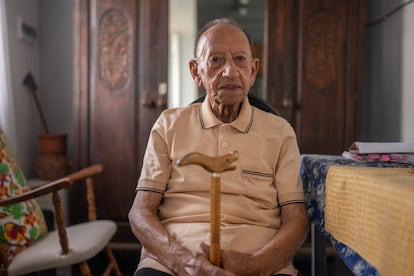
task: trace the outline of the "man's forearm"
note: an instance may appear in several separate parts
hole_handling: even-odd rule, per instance
[[[152,193],[145,193],[145,196],[138,195],[130,212],[129,213],[129,219],[132,231],[145,249],[146,253],[152,258],[164,265],[174,272],[180,275],[185,275],[185,262],[195,257],[192,252],[181,245],[172,238],[160,222],[156,212],[161,198],[160,195]]]
[[[270,275],[278,271],[289,264],[299,248],[300,248],[306,239],[309,228],[309,220],[304,205],[299,203],[297,204],[291,204],[282,207],[282,224],[280,229],[270,241],[262,248],[253,254],[250,265],[253,267],[251,271],[263,271],[265,275]]]

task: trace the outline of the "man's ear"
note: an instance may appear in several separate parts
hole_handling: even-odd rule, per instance
[[[201,79],[201,78],[198,73],[198,64],[196,60],[192,59],[191,61],[190,59],[189,66],[190,72],[197,86],[201,87],[202,84]]]

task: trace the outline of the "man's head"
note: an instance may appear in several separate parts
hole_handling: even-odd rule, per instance
[[[229,19],[218,19],[208,23],[200,31],[196,41],[195,50],[195,59],[190,61],[190,70],[193,78],[198,86],[204,87],[212,105],[225,106],[233,106],[237,109],[240,104],[247,95],[250,88],[254,83],[258,70],[259,60],[253,57],[251,43],[247,33],[236,23]]]
[[[207,30],[211,27],[218,24],[229,24],[233,25],[237,27],[242,31],[243,31],[245,35],[248,40],[251,51],[253,54],[253,45],[250,37],[246,30],[239,24],[235,21],[233,19],[227,18],[218,18],[205,23],[198,31],[197,36],[195,41],[194,50],[194,57],[197,58],[197,50],[201,35]]]

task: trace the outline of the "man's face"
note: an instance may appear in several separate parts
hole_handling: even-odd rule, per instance
[[[246,97],[250,88],[254,83],[258,69],[259,59],[253,59],[248,39],[240,29],[230,24],[218,24],[207,30],[200,38],[197,50],[197,60],[190,62],[190,69],[193,77],[197,84],[204,87],[209,97],[215,102],[220,105],[228,105],[233,106],[242,102],[244,97]]]

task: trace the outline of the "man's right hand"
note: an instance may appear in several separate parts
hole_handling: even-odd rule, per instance
[[[184,265],[185,275],[209,276],[236,276],[236,275],[210,263],[210,262],[205,255],[199,254],[189,259],[184,261]]]

